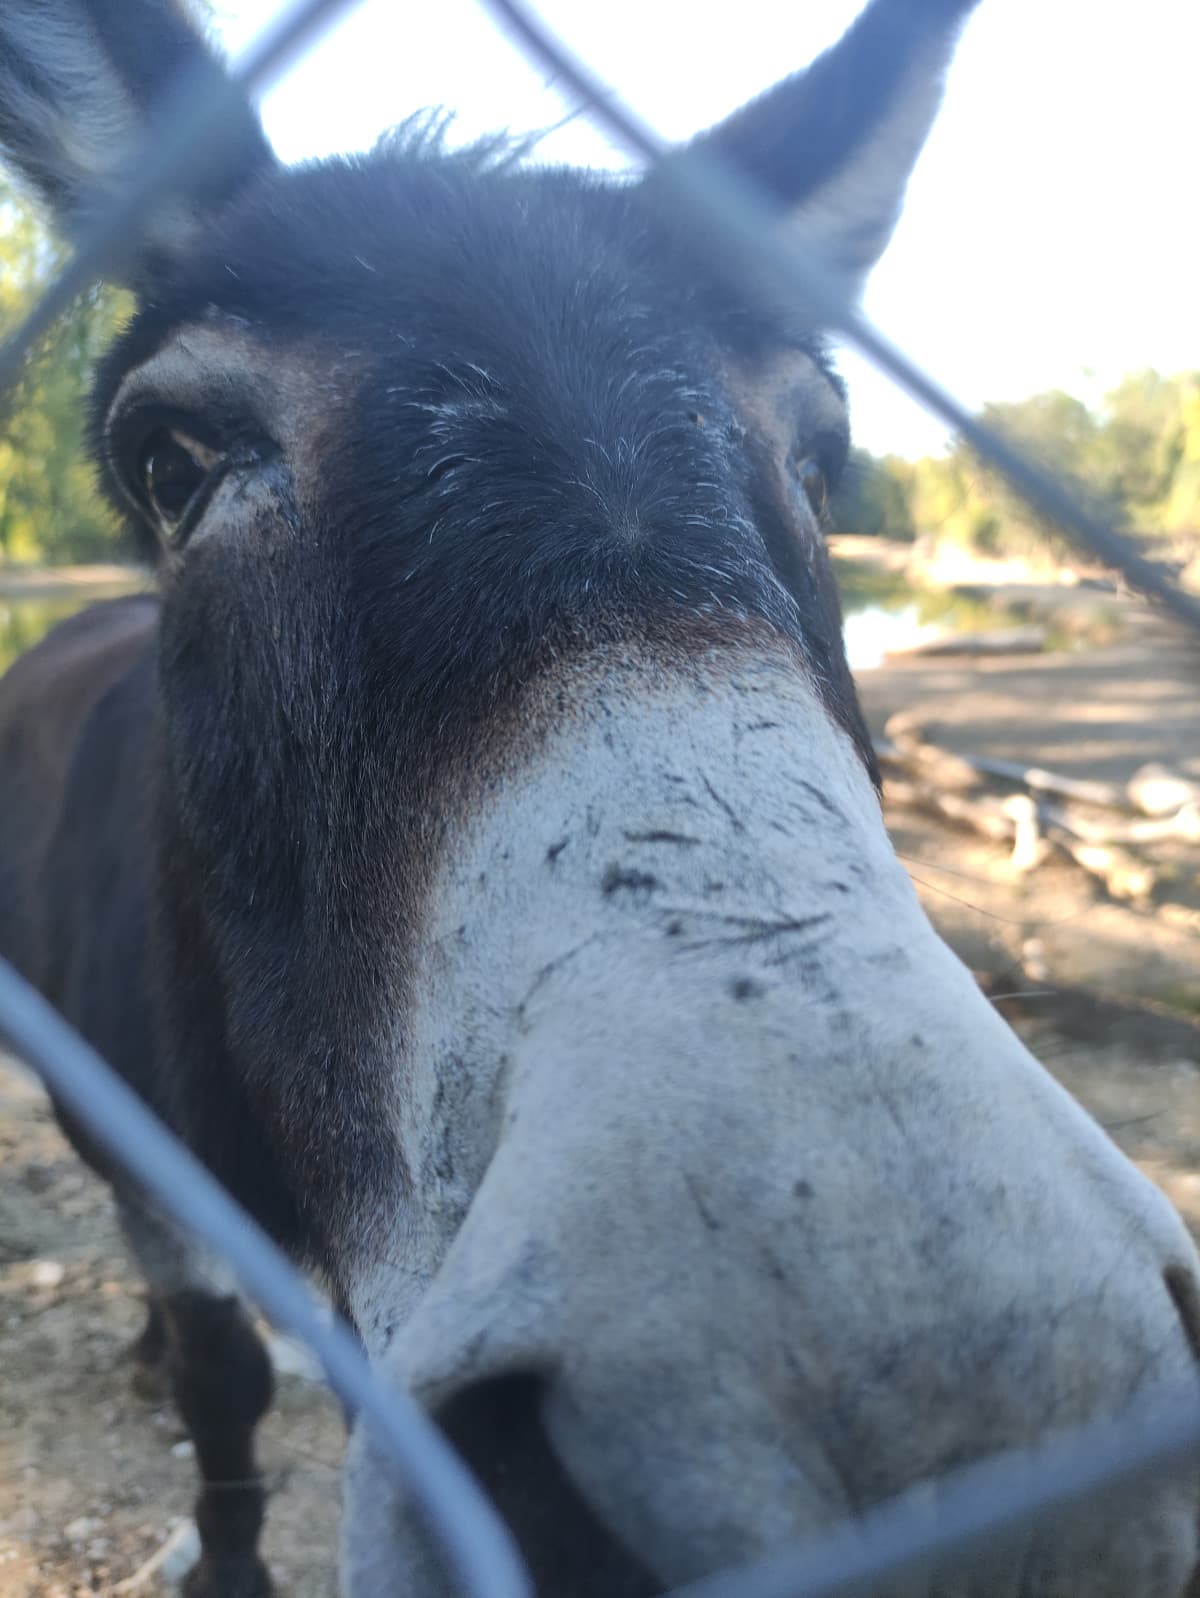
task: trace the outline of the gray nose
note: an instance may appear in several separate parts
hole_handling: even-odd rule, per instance
[[[1047,1447],[959,1469],[933,1495],[923,1488],[877,1508],[858,1521],[769,1558],[678,1587],[669,1598],[805,1598],[851,1592],[877,1598],[1025,1598],[1129,1591],[1123,1585],[1097,1587],[1105,1578],[1083,1561],[1067,1583],[1042,1581],[1037,1550],[1039,1528],[1070,1537],[1074,1521],[1082,1547],[1092,1526],[1116,1523],[1123,1509],[1147,1503],[1147,1489],[1157,1477],[1193,1472],[1200,1447],[1200,1386],[1180,1388],[1169,1406],[1134,1403],[1120,1413],[1072,1432]],[[1200,1564],[1183,1589],[1179,1577],[1161,1566],[1155,1574],[1165,1584],[1148,1589],[1190,1598],[1200,1595]]]
[[[1132,1405],[1152,1414],[1199,1387],[1200,1261],[1176,1211],[1022,1047],[960,966],[898,897],[840,927],[838,1004],[762,954],[751,1004],[711,971],[710,939],[669,970],[673,1005],[655,1004],[653,950],[632,964],[626,1002],[614,1005],[608,969],[587,981],[592,943],[574,952],[569,1005],[547,979],[509,1056],[507,1120],[461,1228],[413,1312],[378,1357],[389,1378],[463,1419],[492,1383],[525,1376],[526,1419],[594,1519],[664,1592],[852,1525],[906,1494],[928,1511],[959,1470],[1021,1465]],[[967,1565],[864,1589],[882,1598],[1183,1598],[1197,1562],[1200,1480],[1186,1468],[1101,1511],[1064,1513]],[[366,1456],[351,1474],[346,1550],[351,1598],[435,1598],[402,1506],[380,1504],[379,1472]],[[486,1424],[473,1434],[491,1441],[501,1469],[505,1437]]]
[[[1110,1451],[1114,1424],[1139,1446],[1145,1424],[1200,1408],[1200,1288],[1178,1220],[1147,1186],[1142,1268],[1123,1277],[1126,1290],[1105,1303],[1103,1270],[1087,1269],[1055,1299],[1043,1277],[1042,1324],[1027,1344],[1003,1333],[1004,1299],[997,1292],[989,1319],[999,1329],[992,1371],[964,1369],[930,1404],[893,1411],[877,1432],[885,1452],[905,1428],[935,1465],[872,1494],[870,1459],[822,1476],[822,1458],[839,1452],[828,1418],[852,1431],[855,1387],[833,1385],[797,1407],[794,1391],[770,1395],[769,1324],[781,1308],[765,1294],[748,1304],[734,1346],[717,1346],[732,1306],[708,1299],[707,1363],[696,1363],[691,1335],[705,1305],[662,1340],[651,1308],[667,1277],[661,1261],[627,1308],[614,1281],[612,1311],[565,1331],[544,1313],[570,1264],[525,1248],[504,1268],[502,1237],[446,1270],[409,1333],[404,1382],[422,1392],[499,1505],[531,1562],[542,1598],[648,1598],[695,1581],[695,1598],[725,1598],[736,1591],[721,1572],[841,1536],[860,1539],[863,1524],[890,1524],[898,1554],[938,1528],[996,1510],[996,1536],[941,1555],[918,1572],[877,1564],[875,1580],[854,1589],[870,1598],[1200,1598],[1196,1572],[1200,1484],[1191,1462],[1090,1500],[1046,1500],[1080,1471],[1079,1436],[1097,1436]],[[350,1476],[345,1571],[350,1598],[451,1598],[417,1518],[380,1459],[358,1438]],[[870,1383],[903,1387],[896,1370],[858,1361],[864,1415],[871,1420]],[[953,1335],[918,1357],[953,1362]],[[801,1454],[795,1433],[815,1430],[817,1446]],[[1172,1264],[1151,1266],[1156,1247],[1177,1250]],[[1042,1507],[1036,1520],[1011,1516],[1022,1504]],[[749,1590],[788,1598],[792,1589],[777,1584]],[[733,1222],[711,1211],[723,1237]]]

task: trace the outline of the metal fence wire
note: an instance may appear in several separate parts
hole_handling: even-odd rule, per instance
[[[308,1344],[331,1386],[394,1461],[464,1593],[472,1598],[530,1598],[532,1587],[507,1528],[436,1426],[410,1397],[380,1385],[348,1331],[319,1317],[302,1278],[251,1219],[83,1040],[5,963],[0,961],[0,1035],[135,1182],[232,1269],[243,1291],[281,1328]],[[1200,1391],[1189,1387],[1168,1406],[1135,1406],[1061,1436],[1033,1453],[974,1465],[760,1563],[695,1582],[669,1598],[826,1598],[875,1589],[1021,1533],[1083,1501],[1098,1513],[1152,1477],[1200,1458]],[[865,319],[818,263],[804,257],[779,229],[772,207],[746,180],[694,151],[674,151],[617,100],[520,0],[482,0],[534,61],[547,70],[685,205],[752,294],[810,307],[821,326],[839,333],[962,437],[1048,519],[1188,627],[1200,631],[1200,601],[1177,586],[1118,529],[1079,504],[1071,489],[973,416]],[[0,351],[0,391],[17,381],[26,356],[76,296],[131,252],[157,207],[203,179],[230,155],[221,137],[231,99],[259,92],[349,0],[297,0],[277,16],[236,65],[225,91],[183,94],[171,126],[132,168],[121,194]]]

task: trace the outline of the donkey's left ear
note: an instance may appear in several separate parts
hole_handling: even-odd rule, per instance
[[[717,156],[727,168],[749,175],[791,218],[800,243],[840,279],[854,298],[888,242],[900,214],[907,182],[940,105],[944,76],[962,24],[976,0],[873,0],[841,40],[814,62],[695,140],[692,148]]]
[[[148,144],[190,96],[207,94],[223,103],[222,135],[195,188],[154,223],[150,247],[169,248],[184,241],[190,227],[274,159],[252,108],[232,91],[223,65],[184,10],[183,0],[0,0],[0,152],[42,197],[63,235],[76,240],[103,209]]]

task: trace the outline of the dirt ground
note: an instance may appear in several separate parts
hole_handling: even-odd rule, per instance
[[[29,1077],[0,1063],[0,1598],[76,1598],[132,1592],[157,1598],[175,1589],[157,1573],[136,1574],[187,1519],[193,1486],[193,1465],[172,1411],[133,1396],[125,1350],[141,1323],[137,1285],[123,1258],[107,1193],[74,1159]],[[1140,906],[1117,903],[1076,866],[1051,862],[1025,877],[1014,876],[1000,847],[912,811],[888,807],[889,826],[932,917],[1037,1054],[1165,1190],[1200,1237],[1200,855],[1180,851],[1166,874],[1169,891]],[[860,682],[869,719],[877,732],[896,708],[917,706],[929,731],[948,747],[1037,763],[1073,775],[1123,779],[1146,760],[1162,760],[1200,777],[1200,658],[1171,630],[1128,610],[1113,642],[1097,651],[969,662],[913,661],[862,674]],[[339,1408],[317,1383],[283,1373],[277,1407],[263,1429],[262,1454],[271,1492],[265,1553],[283,1591],[295,1598],[333,1598],[342,1428]]]
[[[1162,764],[1195,781],[1200,779],[1200,648],[1174,626],[1153,617],[1138,602],[1105,600],[1117,623],[1116,637],[1102,648],[987,659],[903,659],[856,677],[872,735],[879,737],[892,714],[903,709],[919,721],[924,738],[955,753],[1013,761],[1072,777],[1123,784],[1148,763]],[[1114,899],[1096,879],[1057,855],[1029,874],[1015,874],[998,845],[913,809],[887,804],[888,829],[939,931],[974,969],[1099,991],[1137,1004],[1150,1000],[1185,1014],[1200,1015],[1200,848],[1177,839],[1141,851],[1159,879],[1153,893],[1141,905]]]
[[[0,1598],[92,1598],[127,1591],[151,1598],[175,1589],[154,1576],[121,1589],[190,1514],[195,1467],[174,1410],[134,1396],[127,1349],[142,1324],[138,1281],[125,1261],[108,1190],[83,1167],[60,1134],[39,1088],[9,1062],[0,1066]],[[282,1591],[294,1598],[333,1598],[340,1463],[344,1440],[340,1408],[325,1388],[298,1375],[278,1374],[277,1404],[261,1430],[261,1459],[272,1494],[264,1552]]]
[[[0,1598],[115,1598],[124,1592],[163,1598],[177,1589],[154,1573],[130,1582],[189,1515],[194,1469],[173,1411],[135,1397],[125,1350],[141,1324],[137,1282],[122,1255],[108,1192],[76,1160],[55,1126],[38,1087],[10,1066],[0,1065],[0,1499]],[[1049,1019],[1034,1017],[1032,1001],[1007,1001],[1033,1049],[1175,1202],[1200,1238],[1200,1031],[1190,1024],[1087,1004],[1059,1005]],[[292,1598],[335,1598],[339,1463],[344,1442],[340,1411],[324,1387],[296,1375],[280,1375],[277,1405],[261,1431],[263,1463],[270,1488],[265,1554],[281,1592]]]

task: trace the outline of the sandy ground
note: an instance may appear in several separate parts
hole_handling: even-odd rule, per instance
[[[18,568],[0,566],[0,594],[20,598],[80,594],[89,600],[146,586],[149,579],[138,567],[115,563],[86,565]]]
[[[138,1285],[122,1255],[107,1190],[78,1164],[54,1124],[39,1090],[24,1076],[0,1064],[0,1314],[3,1367],[0,1408],[0,1598],[79,1598],[117,1594],[189,1514],[194,1468],[172,1409],[135,1397],[125,1349],[139,1327]],[[1114,1137],[1166,1191],[1200,1237],[1200,1031],[1187,1023],[1055,998],[1038,1018],[1034,1001],[1002,1001],[1050,1069],[1089,1106]],[[272,1490],[264,1550],[281,1592],[293,1598],[335,1598],[339,1460],[344,1442],[340,1411],[325,1389],[301,1377],[282,1375],[277,1406],[261,1430],[263,1464]],[[163,1598],[176,1589],[152,1575],[132,1588],[144,1598]]]
[[[172,1407],[148,1402],[133,1393],[127,1347],[142,1325],[138,1283],[123,1254],[108,1190],[81,1165],[57,1129],[41,1092],[25,1074],[0,1064],[0,1598],[67,1598],[116,1593],[118,1582],[135,1574],[190,1512],[195,1469]],[[333,1595],[340,1463],[344,1439],[340,1408],[324,1388],[295,1375],[279,1375],[277,1405],[260,1432],[262,1462],[272,1493],[265,1554],[283,1592],[299,1598]],[[152,1577],[133,1589],[148,1598],[174,1590]]]
[[[904,709],[919,718],[925,738],[952,751],[1022,762],[1073,777],[1125,782],[1145,764],[1160,763],[1200,780],[1200,648],[1174,626],[1155,619],[1137,604],[1120,606],[1120,634],[1108,647],[1044,655],[970,660],[906,660],[858,674],[860,694],[872,733],[879,736],[892,713]],[[973,967],[986,972],[1045,973],[1050,984],[1086,987],[1133,1002],[1156,1001],[1186,1013],[1200,1014],[1200,851],[1192,843],[1163,843],[1145,852],[1162,879],[1150,902],[1137,906],[1114,901],[1093,877],[1056,857],[1028,875],[1014,875],[998,846],[915,811],[888,805],[888,824],[896,845],[940,931]]]
[[[122,1256],[107,1191],[74,1160],[30,1079],[0,1064],[0,1598],[72,1598],[116,1594],[189,1513],[194,1471],[172,1411],[133,1396],[125,1348],[139,1326],[138,1287]],[[1049,1067],[1165,1190],[1200,1236],[1200,1005],[1200,859],[1193,850],[1179,857],[1166,898],[1139,908],[1111,902],[1092,878],[1064,863],[1014,878],[1001,849],[914,812],[890,809],[889,826],[932,917]],[[907,663],[862,675],[863,703],[876,730],[900,706],[917,706],[931,733],[950,747],[1032,761],[1077,775],[1124,777],[1146,760],[1166,760],[1200,777],[1200,660],[1172,630],[1130,612],[1112,646],[1088,653],[980,662]],[[339,1409],[320,1386],[287,1374],[280,1378],[279,1403],[262,1432],[264,1464],[272,1490],[265,1552],[283,1591],[295,1598],[333,1598],[342,1426]],[[173,1590],[150,1575],[133,1590],[152,1598]]]

